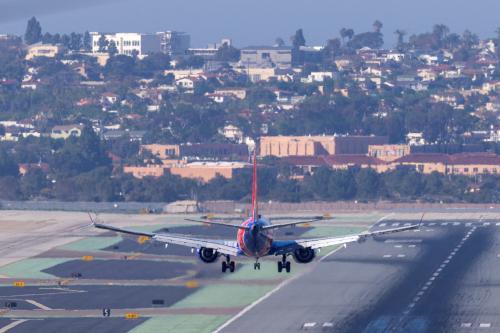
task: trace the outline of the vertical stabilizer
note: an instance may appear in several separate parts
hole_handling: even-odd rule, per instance
[[[256,156],[256,152],[254,149],[253,160],[253,168],[252,189],[252,218],[255,222],[258,218],[258,213],[257,192],[257,167]]]

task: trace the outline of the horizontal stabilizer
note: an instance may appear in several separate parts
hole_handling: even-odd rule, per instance
[[[213,221],[204,220],[186,219],[185,220],[187,221],[199,223],[204,223],[204,224],[221,226],[233,228],[237,229],[248,230],[248,227],[226,223]]]

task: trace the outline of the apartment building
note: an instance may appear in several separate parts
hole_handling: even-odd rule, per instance
[[[131,56],[135,54],[138,56],[144,56],[151,53],[161,52],[161,38],[158,34],[138,33],[107,33],[91,32],[92,42],[92,53],[100,53],[99,41],[103,35],[109,43],[114,42],[118,50],[118,54]]]
[[[292,51],[291,47],[281,46],[283,47],[273,46],[249,46],[241,49],[240,65],[246,68],[275,68],[286,69],[291,68],[292,56]]]
[[[158,32],[156,33],[160,39],[161,52],[165,53],[171,56],[181,56],[185,55],[187,50],[190,48],[190,44],[191,40],[190,35],[184,32],[174,31],[166,31],[162,32]]]

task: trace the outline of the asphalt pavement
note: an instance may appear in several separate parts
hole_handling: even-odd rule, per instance
[[[277,289],[235,317],[221,328],[220,332],[297,332],[306,331],[357,332],[500,332],[500,225],[492,221],[463,221],[432,221],[424,223],[420,230],[386,236],[348,247],[324,258],[307,273],[285,282]],[[404,225],[396,220],[378,224],[380,228],[394,227]]]

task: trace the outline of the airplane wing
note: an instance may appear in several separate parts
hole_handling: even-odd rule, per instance
[[[148,237],[155,241],[162,242],[168,244],[172,244],[184,246],[199,249],[203,247],[213,249],[223,254],[227,255],[238,256],[241,252],[236,241],[215,240],[191,237],[190,236],[162,233],[154,233],[142,232],[119,228],[111,226],[93,222],[94,227],[101,229],[132,235]]]
[[[275,224],[264,226],[261,228],[265,230],[271,229],[275,229],[284,227],[293,226],[300,224],[312,223],[315,222],[320,221],[324,219],[321,215],[310,220],[305,220],[292,222],[279,224]]]
[[[308,239],[304,239],[289,241],[276,241],[273,246],[274,254],[285,254],[301,248],[307,248],[316,249],[336,245],[340,245],[355,242],[363,241],[370,237],[418,229],[420,224],[413,225],[397,228],[373,231],[374,232],[365,232],[351,235],[336,237],[327,237]]]

